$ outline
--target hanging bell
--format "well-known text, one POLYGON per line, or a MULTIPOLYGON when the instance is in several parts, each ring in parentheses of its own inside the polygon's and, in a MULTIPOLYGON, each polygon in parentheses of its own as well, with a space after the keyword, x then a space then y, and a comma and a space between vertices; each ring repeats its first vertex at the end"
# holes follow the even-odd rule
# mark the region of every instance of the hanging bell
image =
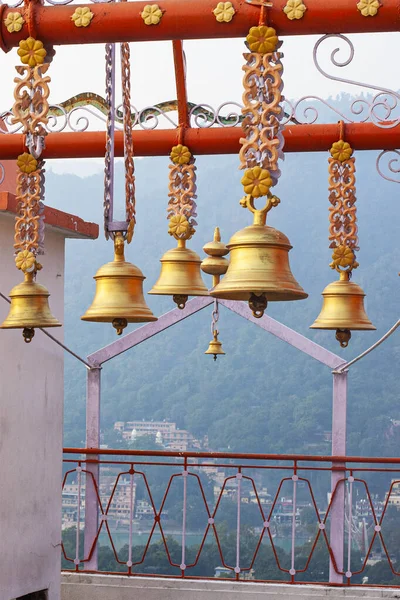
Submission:
POLYGON ((336 330, 336 338, 342 347, 347 347, 349 341, 351 337, 351 330, 376 330, 365 312, 364 303, 365 293, 359 285, 349 280, 349 272, 345 271, 341 271, 339 280, 329 284, 322 293, 323 299, 323 305, 320 314, 310 328, 317 329, 336 330))
POLYGON ((234 234, 227 245, 230 252, 230 261, 226 274, 218 285, 210 291, 210 295, 217 298, 248 301, 253 314, 257 318, 262 317, 269 301, 288 301, 304 299, 308 296, 296 281, 290 269, 288 253, 292 247, 287 237, 275 228, 262 224, 255 223, 248 226, 234 234))
POLYGON ((167 251, 160 260, 161 264, 161 272, 159 278, 149 293, 157 295, 172 295, 174 301, 180 309, 184 308, 189 296, 208 296, 208 291, 201 277, 200 268, 201 260, 197 253, 187 248, 185 239, 178 239, 178 246, 167 251))
POLYGON ((28 344, 32 339, 35 332, 35 328, 60 327, 61 323, 51 314, 48 301, 50 295, 46 287, 34 281, 34 272, 25 272, 25 277, 24 281, 13 288, 10 293, 11 304, 9 313, 7 317, 0 327, 4 329, 22 329, 24 339, 28 344))
POLYGON ((213 333, 213 337, 205 354, 212 354, 215 362, 217 360, 217 356, 220 355, 225 355, 225 353, 222 348, 222 344, 218 339, 218 331, 214 329, 213 333))
POLYGON ((96 281, 96 290, 93 302, 81 319, 85 321, 98 322, 111 322, 119 336, 128 323, 135 323, 156 321, 157 319, 146 304, 143 294, 143 282, 145 278, 139 268, 125 260, 124 253, 124 240, 122 235, 119 231, 114 238, 114 260, 104 265, 99 269, 94 277, 96 281))

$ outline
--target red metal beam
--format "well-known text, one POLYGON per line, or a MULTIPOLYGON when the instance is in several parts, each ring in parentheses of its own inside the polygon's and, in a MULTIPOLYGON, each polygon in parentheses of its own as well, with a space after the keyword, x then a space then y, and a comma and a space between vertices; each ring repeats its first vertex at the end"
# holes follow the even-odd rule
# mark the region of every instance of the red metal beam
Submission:
MULTIPOLYGON (((105 150, 105 132, 66 132, 64 133, 50 133, 46 138, 46 147, 43 153, 43 158, 78 158, 103 157, 105 150)), ((238 154, 240 147, 239 141, 243 130, 239 127, 227 127, 225 128, 193 128, 185 130, 183 141, 197 155, 238 154)), ((340 128, 338 124, 315 124, 313 125, 299 125, 287 126, 284 131, 285 143, 284 152, 314 152, 327 151, 340 136, 340 128)), ((400 125, 389 129, 380 128, 369 122, 359 124, 347 124, 345 130, 345 139, 357 150, 387 150, 399 148, 400 142, 400 125)), ((177 143, 177 130, 133 130, 133 137, 135 156, 168 156, 172 146, 177 143)), ((0 160, 14 159, 25 150, 23 134, 0 134, 0 160)), ((115 156, 123 156, 123 134, 118 130, 115 137, 115 156)))
POLYGON ((111 449, 93 448, 63 448, 65 454, 91 455, 118 456, 135 456, 187 458, 206 458, 213 459, 217 458, 228 459, 251 460, 310 462, 346 463, 375 464, 400 464, 400 458, 396 457, 379 457, 345 456, 311 455, 291 454, 270 454, 213 452, 215 451, 203 452, 189 451, 145 450, 111 449))
MULTIPOLYGON (((70 17, 78 5, 54 6, 42 6, 37 2, 29 2, 27 7, 17 9, 24 14, 26 23, 20 32, 9 33, 3 23, 9 12, 15 10, 8 7, 0 7, 1 16, 0 45, 6 51, 18 45, 19 41, 29 36, 28 23, 30 24, 30 33, 47 44, 60 45, 131 41, 146 41, 188 39, 204 39, 245 37, 250 27, 259 23, 260 7, 248 5, 244 0, 233 0, 236 13, 231 23, 218 23, 212 12, 218 0, 170 0, 159 3, 164 12, 160 25, 154 26, 145 26, 140 14, 146 2, 98 3, 89 4, 94 17, 89 27, 76 28, 70 17)), ((400 30, 400 0, 385 0, 377 16, 365 18, 357 9, 356 0, 306 0, 307 10, 303 19, 290 21, 283 12, 286 0, 274 0, 273 7, 268 10, 268 23, 275 27, 280 35, 303 35, 327 33, 387 32, 400 30)))

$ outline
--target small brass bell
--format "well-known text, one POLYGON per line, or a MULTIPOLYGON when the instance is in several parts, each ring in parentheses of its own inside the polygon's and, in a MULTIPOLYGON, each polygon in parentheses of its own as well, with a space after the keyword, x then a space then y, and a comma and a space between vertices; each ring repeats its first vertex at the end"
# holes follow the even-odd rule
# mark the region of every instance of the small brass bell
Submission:
POLYGON ((308 296, 296 281, 290 269, 288 253, 292 247, 287 237, 275 228, 265 225, 265 217, 263 222, 255 223, 241 230, 234 234, 227 245, 230 252, 230 261, 226 274, 218 285, 210 291, 210 295, 217 298, 248 301, 254 316, 258 318, 262 317, 269 301, 288 301, 304 299, 308 296))
POLYGON ((322 293, 323 299, 323 305, 320 314, 310 328, 317 329, 332 330, 336 330, 336 338, 342 347, 347 347, 349 341, 351 337, 351 330, 376 330, 365 311, 364 304, 365 293, 359 285, 349 280, 349 273, 346 271, 341 271, 339 280, 329 284, 322 293))
POLYGON ((35 332, 35 328, 60 327, 61 323, 51 314, 48 301, 50 295, 46 287, 34 281, 34 272, 25 272, 25 277, 24 281, 13 288, 10 293, 11 304, 9 313, 7 317, 0 327, 4 329, 23 329, 23 337, 28 344, 32 339, 35 332))
POLYGON ((104 265, 99 269, 94 277, 96 281, 96 293, 92 304, 81 319, 85 321, 98 322, 111 322, 119 336, 128 323, 135 323, 156 321, 157 319, 146 304, 143 294, 143 282, 145 278, 139 268, 125 260, 124 253, 124 240, 121 232, 117 232, 114 241, 114 260, 104 265))
POLYGON ((225 355, 225 353, 222 348, 222 344, 218 339, 218 331, 214 329, 213 333, 213 337, 205 354, 212 354, 213 356, 214 361, 216 361, 218 355, 225 355))
POLYGON ((209 255, 202 261, 201 266, 202 271, 213 276, 213 288, 219 283, 221 275, 225 274, 229 265, 229 261, 224 256, 230 252, 226 245, 221 242, 221 237, 219 227, 216 227, 214 233, 214 237, 213 241, 206 244, 203 248, 204 252, 209 255))
POLYGON ((201 277, 200 268, 201 260, 197 253, 187 248, 186 247, 186 240, 179 238, 177 247, 167 251, 160 260, 161 264, 161 272, 159 278, 149 293, 157 295, 172 295, 174 301, 180 309, 184 308, 189 296, 208 296, 208 291, 201 277))

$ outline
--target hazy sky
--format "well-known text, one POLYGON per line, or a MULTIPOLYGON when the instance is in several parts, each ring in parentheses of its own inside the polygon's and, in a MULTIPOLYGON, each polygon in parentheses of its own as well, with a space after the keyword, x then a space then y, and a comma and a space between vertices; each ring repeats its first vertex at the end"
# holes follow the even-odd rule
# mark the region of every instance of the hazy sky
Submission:
MULTIPOLYGON (((215 107, 228 100, 241 101, 243 40, 233 40, 189 41, 184 43, 187 62, 188 99, 195 103, 206 103, 215 107)), ((327 40, 321 48, 322 65, 335 75, 394 89, 400 88, 394 76, 393 62, 382 57, 398 56, 400 48, 399 34, 351 35, 355 48, 355 58, 349 67, 338 69, 328 63, 331 49, 339 46, 343 49, 336 58, 346 60, 350 54, 347 46, 336 39, 327 40)), ((80 92, 91 91, 104 95, 104 47, 100 45, 59 47, 49 72, 52 80, 50 102, 58 103, 80 92)), ((173 73, 172 48, 171 42, 131 43, 132 102, 138 109, 176 97, 173 73)), ((287 98, 296 99, 306 95, 333 96, 343 91, 355 94, 361 93, 362 89, 326 79, 315 69, 312 58, 313 47, 318 37, 285 37, 282 49, 284 53, 284 92, 287 98)), ((0 54, 2 84, 0 90, 0 106, 1 112, 11 107, 13 100, 13 79, 15 75, 14 65, 18 63, 15 49, 6 55, 0 54)), ((102 160, 80 161, 51 161, 51 168, 58 172, 92 173, 102 168, 102 160)), ((104 128, 103 122, 94 120, 91 128, 100 129, 104 128)))

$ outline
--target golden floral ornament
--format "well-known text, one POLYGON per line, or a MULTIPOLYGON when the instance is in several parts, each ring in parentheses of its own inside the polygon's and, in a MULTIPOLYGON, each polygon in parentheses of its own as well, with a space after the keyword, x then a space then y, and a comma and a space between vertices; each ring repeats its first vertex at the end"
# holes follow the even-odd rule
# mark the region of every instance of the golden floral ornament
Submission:
POLYGON ((192 232, 192 228, 186 217, 184 215, 176 214, 171 217, 169 223, 169 234, 177 238, 182 238, 190 236, 192 232))
POLYGON ((353 150, 349 143, 342 140, 337 141, 339 142, 334 142, 330 150, 331 156, 336 160, 343 162, 350 159, 353 153, 353 150))
POLYGON ((246 170, 241 180, 245 193, 256 198, 259 197, 266 196, 273 184, 269 171, 258 166, 246 170))
POLYGON ((175 164, 183 165, 189 163, 192 157, 192 155, 188 147, 181 144, 173 147, 170 154, 171 161, 175 164))
POLYGON ((146 25, 156 25, 160 23, 163 14, 161 8, 156 4, 151 5, 146 5, 141 13, 141 17, 146 25))
POLYGON ((85 6, 86 7, 80 7, 76 8, 76 9, 71 17, 71 19, 74 23, 76 27, 85 27, 89 26, 94 15, 91 11, 89 7, 85 6))
POLYGON ((219 2, 213 12, 216 18, 217 22, 223 23, 223 22, 227 23, 231 21, 236 12, 231 2, 219 2))
POLYGON ((364 17, 372 16, 376 16, 381 6, 381 4, 379 0, 360 0, 357 5, 358 10, 359 10, 364 17))
POLYGON ((17 165, 20 171, 24 173, 29 174, 37 170, 38 163, 36 159, 30 154, 26 152, 18 156, 17 161, 17 165))
POLYGON ((290 20, 302 19, 307 9, 306 5, 304 4, 302 0, 287 0, 287 3, 283 10, 286 15, 290 20))
POLYGON ((350 247, 343 245, 339 245, 333 250, 332 257, 332 261, 329 266, 333 269, 339 270, 339 266, 344 269, 350 267, 351 269, 359 267, 357 261, 356 263, 354 251, 350 247))
POLYGON ((39 65, 43 64, 47 53, 43 46, 42 42, 31 37, 30 37, 25 40, 21 40, 19 43, 19 48, 17 53, 20 57, 22 63, 27 65, 32 68, 39 65))
POLYGON ((247 43, 250 50, 252 52, 263 54, 275 52, 278 44, 278 38, 276 32, 272 27, 264 26, 257 26, 250 29, 249 33, 246 38, 247 43))
POLYGON ((36 264, 36 260, 34 254, 28 250, 23 250, 16 255, 15 261, 16 267, 24 272, 29 273, 35 271, 36 264))
POLYGON ((25 21, 21 13, 17 12, 10 12, 4 20, 4 23, 9 33, 17 32, 21 31, 22 28, 25 21))

